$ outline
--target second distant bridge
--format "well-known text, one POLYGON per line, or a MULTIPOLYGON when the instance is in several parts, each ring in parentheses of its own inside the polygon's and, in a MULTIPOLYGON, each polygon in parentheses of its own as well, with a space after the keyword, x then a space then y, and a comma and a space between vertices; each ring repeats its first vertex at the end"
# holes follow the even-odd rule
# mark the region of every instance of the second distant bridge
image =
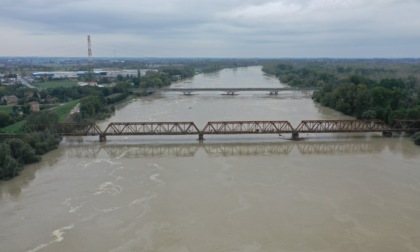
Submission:
MULTIPOLYGON (((220 88, 171 88, 149 89, 145 90, 149 93, 160 92, 179 92, 185 95, 189 95, 195 92, 213 92, 218 91, 226 93, 228 95, 234 95, 238 93, 238 92, 261 91, 267 92, 271 95, 276 95, 280 92, 287 91, 314 91, 314 88, 294 88, 290 87, 278 88, 263 87, 255 88, 243 88, 225 87, 220 88)), ((135 92, 140 90, 134 89, 130 90, 135 92)))
POLYGON ((119 136, 172 135, 198 135, 199 140, 204 140, 204 135, 250 134, 291 134, 293 140, 298 140, 301 133, 350 133, 373 132, 379 132, 388 137, 392 136, 393 132, 420 132, 420 119, 416 120, 397 120, 394 126, 390 127, 380 120, 303 120, 297 127, 293 127, 290 122, 286 121, 209 121, 201 131, 193 122, 115 122, 109 123, 105 130, 101 130, 95 123, 87 123, 83 124, 75 123, 67 123, 28 125, 36 130, 47 128, 63 136, 98 136, 101 142, 106 141, 107 136, 119 136))

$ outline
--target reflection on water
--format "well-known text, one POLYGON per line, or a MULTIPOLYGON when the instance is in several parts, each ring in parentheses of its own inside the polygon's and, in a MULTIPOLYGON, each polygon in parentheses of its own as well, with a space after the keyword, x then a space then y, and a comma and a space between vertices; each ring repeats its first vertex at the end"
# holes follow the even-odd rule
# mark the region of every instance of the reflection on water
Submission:
POLYGON ((328 141, 322 142, 318 141, 314 142, 302 141, 289 141, 277 143, 270 142, 250 143, 213 143, 207 144, 203 143, 189 144, 133 144, 129 145, 119 144, 107 144, 95 143, 74 145, 76 144, 66 145, 66 152, 69 157, 84 158, 95 158, 102 152, 106 152, 109 157, 113 158, 123 156, 127 158, 152 157, 194 157, 199 149, 203 149, 208 156, 250 156, 273 155, 288 155, 294 150, 302 155, 335 154, 345 153, 364 154, 381 153, 385 149, 398 150, 396 141, 389 141, 388 144, 379 144, 369 141, 355 141, 343 140, 341 141, 328 141))

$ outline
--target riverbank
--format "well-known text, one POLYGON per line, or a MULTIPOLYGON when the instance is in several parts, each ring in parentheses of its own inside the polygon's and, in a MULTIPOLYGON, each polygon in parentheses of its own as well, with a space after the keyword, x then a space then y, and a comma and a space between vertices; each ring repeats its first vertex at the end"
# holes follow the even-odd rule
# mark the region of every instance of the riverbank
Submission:
POLYGON ((276 77, 282 81, 296 87, 301 87, 312 86, 318 88, 313 94, 312 99, 323 106, 329 107, 350 116, 360 119, 378 119, 383 121, 391 127, 395 126, 398 120, 418 120, 420 125, 420 83, 415 76, 420 76, 415 65, 402 62, 395 62, 391 65, 386 62, 361 62, 357 61, 351 62, 347 61, 321 62, 302 61, 296 62, 291 61, 289 62, 280 62, 268 64, 263 67, 263 71, 276 77))

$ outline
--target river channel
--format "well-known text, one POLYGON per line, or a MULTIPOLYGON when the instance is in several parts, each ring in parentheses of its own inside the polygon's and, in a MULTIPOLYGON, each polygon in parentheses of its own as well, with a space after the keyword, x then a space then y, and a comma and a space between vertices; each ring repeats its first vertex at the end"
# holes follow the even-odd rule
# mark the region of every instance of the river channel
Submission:
MULTIPOLYGON (((108 137, 106 142, 100 143, 97 137, 65 138, 58 149, 47 154, 41 162, 27 167, 20 176, 10 181, 0 182, 0 250, 5 252, 22 251, 129 251, 218 252, 245 251, 420 251, 420 150, 408 137, 396 136, 384 139, 380 133, 365 134, 338 134, 304 135, 302 141, 291 141, 289 135, 245 135, 205 136, 203 143, 197 140, 198 136, 108 137)), ((113 117, 99 124, 103 130, 109 122, 124 121, 193 121, 201 130, 208 121, 233 120, 288 120, 295 127, 301 120, 320 119, 349 119, 349 117, 314 103, 307 92, 286 91, 274 96, 263 92, 243 92, 233 96, 217 92, 198 92, 188 95, 174 92, 158 93, 148 97, 135 99, 118 109, 113 117)), ((224 69, 218 73, 198 75, 191 79, 175 83, 171 87, 279 87, 286 86, 274 78, 263 74, 260 67, 224 69)))

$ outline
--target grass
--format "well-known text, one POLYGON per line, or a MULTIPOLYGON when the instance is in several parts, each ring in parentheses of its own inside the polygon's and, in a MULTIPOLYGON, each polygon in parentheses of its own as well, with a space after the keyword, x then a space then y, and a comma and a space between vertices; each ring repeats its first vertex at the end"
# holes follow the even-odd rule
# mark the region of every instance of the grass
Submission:
MULTIPOLYGON (((51 109, 51 110, 59 115, 59 123, 64 122, 66 121, 71 110, 76 106, 79 101, 80 100, 76 100, 63 104, 51 109)), ((23 120, 16 123, 0 129, 0 132, 7 133, 20 133, 20 130, 22 126, 26 123, 26 120, 23 120)))
POLYGON ((40 88, 53 88, 62 87, 67 88, 75 86, 77 86, 77 81, 61 80, 63 81, 58 80, 56 81, 52 81, 36 83, 31 84, 33 85, 40 88))
POLYGON ((21 120, 23 121, 20 121, 8 126, 1 129, 0 130, 1 132, 6 133, 20 133, 21 131, 22 126, 26 123, 26 120, 21 120))
POLYGON ((65 122, 67 119, 72 109, 76 106, 79 101, 80 100, 75 100, 59 106, 52 109, 52 111, 58 114, 59 116, 59 122, 65 122))
POLYGON ((2 105, 1 107, 0 105, 0 112, 4 112, 8 113, 12 112, 12 110, 13 106, 6 106, 2 105))

